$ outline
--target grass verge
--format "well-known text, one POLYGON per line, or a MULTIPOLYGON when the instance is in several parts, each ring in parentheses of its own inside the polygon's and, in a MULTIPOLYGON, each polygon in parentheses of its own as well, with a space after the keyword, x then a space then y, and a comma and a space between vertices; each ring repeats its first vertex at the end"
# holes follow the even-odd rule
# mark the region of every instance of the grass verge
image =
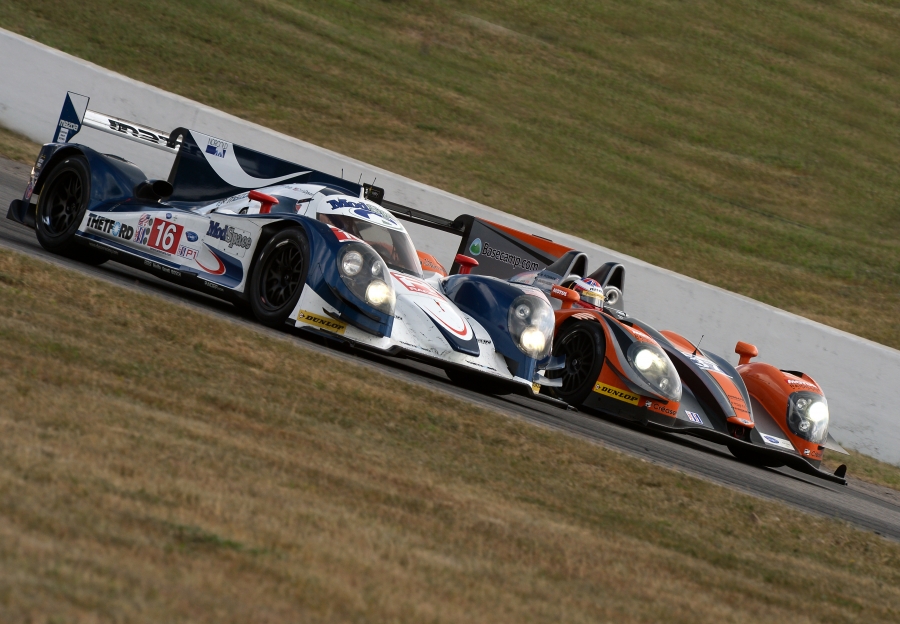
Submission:
POLYGON ((40 150, 40 145, 36 144, 25 137, 5 128, 0 125, 0 157, 30 165, 33 165, 40 150))
POLYGON ((900 491, 900 467, 876 459, 853 450, 848 449, 848 455, 829 453, 823 463, 823 467, 833 471, 841 464, 846 464, 848 473, 851 477, 900 491))
POLYGON ((0 249, 0 560, 0 621, 23 621, 310 621, 558 622, 895 621, 900 613, 900 546, 833 521, 801 514, 553 432, 542 430, 259 333, 0 249))
POLYGON ((465 2, 261 0, 181 1, 157 0, 10 0, 0 4, 0 25, 93 62, 251 120, 504 210, 584 237, 645 260, 891 346, 900 347, 900 123, 900 13, 888 2, 785 0, 763 3, 740 0, 676 3, 659 0, 465 2), (107 36, 127 25, 127 36, 107 36))

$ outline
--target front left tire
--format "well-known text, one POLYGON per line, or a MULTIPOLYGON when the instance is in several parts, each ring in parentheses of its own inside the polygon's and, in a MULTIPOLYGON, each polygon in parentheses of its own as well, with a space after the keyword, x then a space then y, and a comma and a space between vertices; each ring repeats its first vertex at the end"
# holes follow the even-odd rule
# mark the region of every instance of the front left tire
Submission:
POLYGON ((86 159, 81 156, 70 156, 57 165, 49 174, 41 192, 36 214, 36 235, 39 242, 45 250, 76 259, 94 265, 103 264, 107 259, 106 254, 85 248, 78 243, 76 234, 87 210, 90 198, 90 170, 86 159))
POLYGON ((576 321, 565 325, 555 339, 553 354, 557 356, 564 355, 566 359, 565 366, 562 370, 548 372, 548 378, 562 378, 562 386, 554 389, 556 397, 572 405, 581 405, 591 393, 598 378, 604 362, 606 342, 605 335, 599 323, 594 321, 576 321))
POLYGON ((266 243, 253 265, 248 285, 249 305, 254 316, 262 323, 271 327, 279 327, 285 324, 300 298, 307 278, 310 254, 308 240, 304 230, 297 228, 290 228, 277 233, 266 243))

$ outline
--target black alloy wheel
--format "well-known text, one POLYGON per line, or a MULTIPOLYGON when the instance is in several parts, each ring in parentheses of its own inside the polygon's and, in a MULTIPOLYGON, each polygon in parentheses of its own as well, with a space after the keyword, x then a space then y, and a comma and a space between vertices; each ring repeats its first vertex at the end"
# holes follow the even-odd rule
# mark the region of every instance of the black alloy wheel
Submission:
POLYGON ((54 184, 50 190, 42 220, 45 224, 50 235, 57 235, 67 232, 74 222, 83 202, 84 185, 80 177, 73 170, 67 170, 57 177, 54 184))
POLYGON ((555 371, 548 371, 547 376, 551 378, 562 378, 562 386, 555 389, 555 393, 558 398, 572 405, 580 405, 587 399, 600 373, 605 358, 605 336, 599 323, 595 321, 574 321, 566 325, 556 338, 553 352, 555 356, 565 355, 565 368, 555 371))
POLYGON ((83 156, 72 156, 62 161, 50 171, 41 191, 36 217, 36 234, 39 242, 43 248, 54 253, 65 255, 93 264, 100 264, 108 258, 105 254, 79 246, 76 238, 76 234, 87 210, 90 197, 90 175, 88 163, 83 156))
POLYGON ((264 324, 275 327, 283 325, 287 320, 301 296, 308 272, 309 258, 309 245, 304 231, 299 228, 291 228, 280 232, 273 236, 260 253, 251 271, 248 290, 250 307, 255 317, 264 324))

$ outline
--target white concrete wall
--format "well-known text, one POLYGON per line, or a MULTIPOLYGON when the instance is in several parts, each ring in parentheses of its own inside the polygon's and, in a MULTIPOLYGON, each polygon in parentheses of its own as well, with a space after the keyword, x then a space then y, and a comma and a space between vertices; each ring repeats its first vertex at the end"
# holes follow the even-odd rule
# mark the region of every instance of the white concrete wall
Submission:
MULTIPOLYGON (((891 463, 900 464, 899 400, 892 385, 900 380, 900 352, 729 292, 671 272, 567 234, 563 234, 290 137, 136 81, 0 29, 0 123, 41 143, 50 141, 67 90, 90 96, 90 108, 165 130, 185 126, 336 175, 343 171, 346 179, 370 181, 376 177, 390 200, 450 218, 467 212, 586 251, 595 265, 611 259, 626 265, 626 300, 628 312, 661 329, 669 328, 695 340, 704 334, 703 346, 737 361, 732 349, 738 339, 758 345, 761 358, 782 368, 803 370, 815 378, 826 390, 832 416, 831 434, 841 443, 891 463)), ((128 158, 141 165, 151 177, 166 177, 171 159, 162 152, 86 129, 75 139, 128 158)), ((449 264, 447 239, 422 241, 418 229, 412 232, 420 246, 449 264)))

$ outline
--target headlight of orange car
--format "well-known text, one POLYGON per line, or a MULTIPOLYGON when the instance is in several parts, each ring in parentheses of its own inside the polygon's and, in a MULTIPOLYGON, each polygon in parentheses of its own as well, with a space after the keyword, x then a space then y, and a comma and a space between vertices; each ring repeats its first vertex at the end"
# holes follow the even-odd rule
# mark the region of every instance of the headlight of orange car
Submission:
POLYGON ((814 444, 825 444, 829 422, 829 411, 825 397, 814 392, 800 391, 789 395, 787 422, 792 433, 814 444))
POLYGON ((635 342, 630 347, 627 354, 628 361, 637 374, 656 392, 672 401, 680 401, 682 396, 682 385, 679 377, 671 361, 661 348, 654 344, 641 342, 635 342))

